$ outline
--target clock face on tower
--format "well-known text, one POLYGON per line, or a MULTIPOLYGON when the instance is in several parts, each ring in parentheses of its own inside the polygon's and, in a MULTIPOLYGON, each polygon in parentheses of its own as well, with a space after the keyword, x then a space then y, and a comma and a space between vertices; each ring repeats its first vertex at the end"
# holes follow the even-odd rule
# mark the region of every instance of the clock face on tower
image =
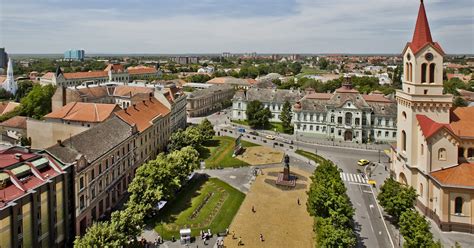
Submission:
POLYGON ((432 53, 427 53, 425 54, 425 58, 428 62, 429 61, 433 60, 434 57, 432 53))

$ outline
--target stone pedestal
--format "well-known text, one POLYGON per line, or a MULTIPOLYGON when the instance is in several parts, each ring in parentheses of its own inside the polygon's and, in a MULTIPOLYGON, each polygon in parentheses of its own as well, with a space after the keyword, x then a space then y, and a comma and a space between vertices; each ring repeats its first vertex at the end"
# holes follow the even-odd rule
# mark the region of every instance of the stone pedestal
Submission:
POLYGON ((284 168, 283 175, 283 180, 288 181, 291 179, 290 176, 290 169, 288 168, 284 168))

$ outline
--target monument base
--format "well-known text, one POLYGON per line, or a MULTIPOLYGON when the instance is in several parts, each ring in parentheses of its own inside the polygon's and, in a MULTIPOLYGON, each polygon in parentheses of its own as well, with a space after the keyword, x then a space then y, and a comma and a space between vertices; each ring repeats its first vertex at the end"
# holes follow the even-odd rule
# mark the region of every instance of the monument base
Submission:
POLYGON ((287 175, 285 172, 281 173, 280 173, 276 181, 277 186, 278 185, 290 187, 295 187, 296 185, 296 178, 295 176, 291 176, 289 173, 289 171, 287 175), (288 179, 285 179, 285 175, 286 175, 288 179))

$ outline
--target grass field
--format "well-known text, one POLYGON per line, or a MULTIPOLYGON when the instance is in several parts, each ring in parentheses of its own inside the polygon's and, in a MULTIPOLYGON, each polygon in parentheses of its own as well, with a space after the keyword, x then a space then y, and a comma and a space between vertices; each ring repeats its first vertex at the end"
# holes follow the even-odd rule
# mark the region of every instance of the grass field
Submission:
POLYGON ((327 160, 321 156, 318 155, 313 153, 298 149, 297 151, 296 149, 296 153, 314 161, 320 164, 325 161, 327 160))
MULTIPOLYGON (((280 133, 284 133, 283 127, 281 123, 274 122, 270 122, 270 125, 264 128, 264 130, 268 130, 275 131, 275 130, 280 133)), ((242 125, 249 126, 248 122, 245 120, 231 120, 231 122, 236 123, 242 125)))
MULTIPOLYGON (((199 151, 201 159, 205 159, 206 168, 215 168, 236 167, 249 166, 249 164, 238 159, 232 157, 235 143, 235 139, 230 137, 222 136, 218 136, 220 137, 215 137, 211 140, 203 144, 203 145, 199 151)), ((246 141, 241 140, 242 147, 248 147, 257 146, 259 145, 246 141)))
POLYGON ((301 71, 296 77, 299 77, 297 78, 307 75, 318 75, 328 73, 328 71, 322 70, 315 68, 308 67, 304 65, 301 71))
POLYGON ((226 183, 218 179, 202 176, 195 179, 178 193, 175 199, 166 205, 157 216, 151 222, 155 224, 155 231, 159 233, 164 239, 170 240, 172 237, 179 238, 179 230, 183 228, 191 228, 192 236, 198 236, 200 231, 211 229, 212 233, 222 232, 226 230, 240 207, 246 195, 235 189, 226 183))

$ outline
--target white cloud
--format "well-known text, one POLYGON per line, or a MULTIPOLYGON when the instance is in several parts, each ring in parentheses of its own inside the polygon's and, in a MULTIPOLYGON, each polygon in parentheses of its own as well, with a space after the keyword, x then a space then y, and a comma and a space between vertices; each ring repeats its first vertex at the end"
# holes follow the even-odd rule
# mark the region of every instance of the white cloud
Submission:
MULTIPOLYGON (((14 3, 2 4, 0 22, 6 24, 0 24, 0 46, 6 46, 8 51, 15 53, 58 53, 73 47, 83 48, 90 53, 219 53, 223 51, 239 52, 256 51, 262 53, 284 52, 305 53, 339 52, 362 53, 398 53, 411 38, 419 5, 412 0, 369 0, 365 1, 347 0, 328 1, 297 0, 293 10, 288 15, 266 16, 253 15, 241 18, 223 13, 204 13, 194 14, 186 12, 163 16, 129 16, 126 9, 107 8, 103 9, 92 8, 86 9, 58 9, 53 6, 33 2, 28 4, 14 3)), ((433 36, 448 53, 474 53, 473 42, 473 26, 472 17, 473 3, 449 4, 449 8, 435 7, 447 1, 430 1, 426 6, 433 36), (465 23, 450 24, 454 20, 472 20, 465 23)))

